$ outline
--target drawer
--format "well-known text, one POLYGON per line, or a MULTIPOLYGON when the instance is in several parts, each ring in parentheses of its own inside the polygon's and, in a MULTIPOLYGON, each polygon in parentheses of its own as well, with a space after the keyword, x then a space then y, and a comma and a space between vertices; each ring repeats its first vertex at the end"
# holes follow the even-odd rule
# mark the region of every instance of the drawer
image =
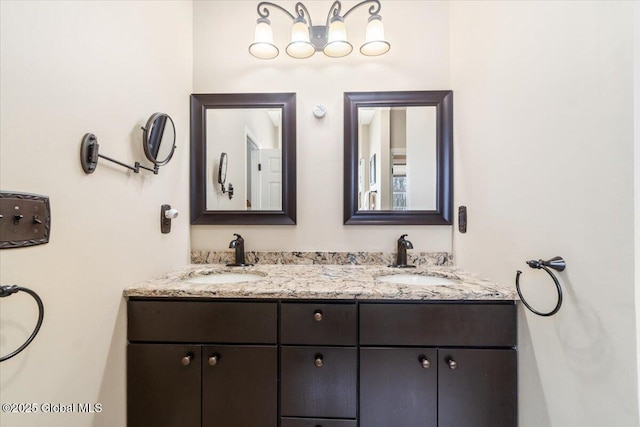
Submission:
POLYGON ((360 308, 360 345, 405 345, 428 346, 477 346, 514 347, 517 343, 516 304, 476 304, 472 303, 452 304, 435 303, 419 304, 387 304, 361 303, 360 308))
POLYGON ((128 301, 128 340, 134 341, 177 342, 267 344, 275 344, 277 340, 277 302, 231 302, 191 301, 136 301, 128 301))
POLYGON ((357 376, 357 352, 355 348, 317 347, 281 347, 281 415, 298 417, 339 418, 356 419, 357 390, 356 386, 357 376), (321 363, 317 362, 320 358, 321 363))
POLYGON ((281 418, 281 427, 357 427, 357 420, 343 420, 329 419, 307 418, 281 418))
POLYGON ((356 345, 357 335, 357 310, 355 304, 340 304, 330 303, 326 304, 304 303, 283 303, 281 307, 281 344, 314 345, 356 345))

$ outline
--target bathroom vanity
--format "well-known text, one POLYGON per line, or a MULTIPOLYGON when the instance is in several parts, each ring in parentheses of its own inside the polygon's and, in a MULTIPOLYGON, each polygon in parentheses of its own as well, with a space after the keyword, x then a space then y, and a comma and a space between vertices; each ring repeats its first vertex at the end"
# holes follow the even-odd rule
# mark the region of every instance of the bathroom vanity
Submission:
POLYGON ((517 344, 515 292, 451 268, 418 268, 412 273, 451 279, 453 284, 429 286, 379 282, 378 276, 399 273, 389 268, 368 266, 269 265, 238 269, 201 264, 125 290, 128 301, 127 401, 129 426, 340 427, 404 427, 517 426, 517 344), (199 284, 190 283, 195 277, 243 274, 249 273, 262 278, 254 282, 199 284))

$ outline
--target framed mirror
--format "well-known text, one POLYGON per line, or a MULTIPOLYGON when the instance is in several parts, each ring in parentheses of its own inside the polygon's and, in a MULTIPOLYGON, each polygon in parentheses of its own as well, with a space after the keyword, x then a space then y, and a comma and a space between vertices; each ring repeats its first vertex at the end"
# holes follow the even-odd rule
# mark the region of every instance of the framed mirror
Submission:
POLYGON ((191 224, 296 224, 296 95, 292 93, 265 93, 261 94, 191 94, 191 224))
POLYGON ((344 94, 344 224, 452 225, 453 160, 452 156, 453 110, 453 91, 410 91, 406 92, 350 92, 344 94))

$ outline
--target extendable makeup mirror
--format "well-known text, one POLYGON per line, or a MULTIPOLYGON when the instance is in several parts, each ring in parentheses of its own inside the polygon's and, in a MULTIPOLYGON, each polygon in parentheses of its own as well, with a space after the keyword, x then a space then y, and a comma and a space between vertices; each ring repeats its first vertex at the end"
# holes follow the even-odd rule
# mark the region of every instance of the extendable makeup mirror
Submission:
POLYGON ((140 169, 144 169, 157 174, 160 166, 167 164, 171 159, 176 148, 175 144, 176 134, 174 124, 170 116, 164 113, 154 113, 147 122, 146 127, 142 127, 143 133, 143 150, 148 160, 154 164, 153 168, 146 167, 135 161, 134 167, 99 153, 99 145, 97 141, 97 137, 91 133, 85 134, 82 140, 80 152, 80 158, 82 167, 85 173, 90 174, 94 172, 98 163, 98 158, 102 158, 131 170, 135 173, 139 173, 140 169))

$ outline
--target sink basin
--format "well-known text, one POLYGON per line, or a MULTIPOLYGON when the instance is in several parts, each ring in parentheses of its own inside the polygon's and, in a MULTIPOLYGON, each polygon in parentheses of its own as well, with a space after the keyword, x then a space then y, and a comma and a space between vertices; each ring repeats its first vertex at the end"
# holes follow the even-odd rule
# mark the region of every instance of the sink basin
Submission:
POLYGON ((189 278, 183 281, 186 283, 199 284, 227 284, 258 281, 264 279, 264 276, 247 273, 221 273, 215 274, 202 275, 189 278))
POLYGON ((390 283, 409 285, 438 286, 445 285, 449 285, 457 283, 457 281, 446 278, 434 276, 415 274, 397 274, 395 275, 386 275, 377 277, 376 280, 381 282, 390 283))

